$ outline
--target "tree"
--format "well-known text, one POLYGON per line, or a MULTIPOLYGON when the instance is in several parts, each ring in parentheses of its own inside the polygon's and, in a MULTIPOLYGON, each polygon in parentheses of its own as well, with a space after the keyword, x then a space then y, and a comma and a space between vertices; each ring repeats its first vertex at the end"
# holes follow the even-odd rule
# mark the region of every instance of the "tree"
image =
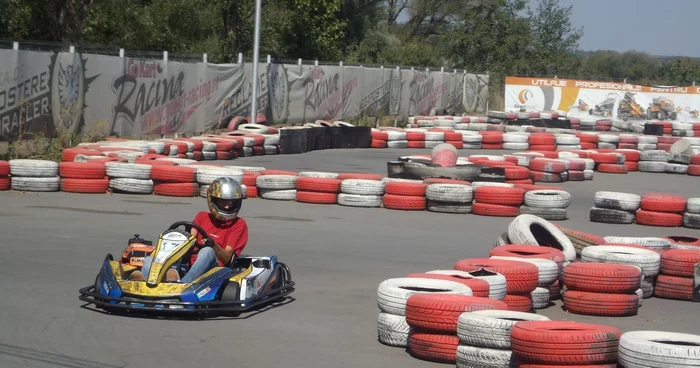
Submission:
POLYGON ((544 75, 569 74, 579 69, 580 65, 576 52, 578 48, 578 43, 583 35, 583 29, 573 28, 570 19, 572 11, 572 6, 561 8, 556 0, 539 0, 536 11, 534 11, 528 7, 528 12, 532 38, 532 60, 537 62, 533 67, 532 73, 544 75))

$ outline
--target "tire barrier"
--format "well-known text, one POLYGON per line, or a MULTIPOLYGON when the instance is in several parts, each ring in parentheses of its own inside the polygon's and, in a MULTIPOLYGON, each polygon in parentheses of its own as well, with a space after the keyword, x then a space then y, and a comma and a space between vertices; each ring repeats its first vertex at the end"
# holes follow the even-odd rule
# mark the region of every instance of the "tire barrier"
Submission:
POLYGON ((602 237, 557 226, 540 217, 524 214, 515 218, 490 251, 488 258, 459 259, 451 269, 415 273, 381 282, 377 290, 377 303, 380 310, 377 322, 378 341, 384 345, 405 348, 410 355, 421 360, 454 364, 458 367, 614 366, 638 367, 642 356, 662 365, 670 362, 674 366, 693 366, 689 361, 700 355, 700 336, 684 334, 638 331, 624 333, 612 326, 550 319, 533 311, 551 307, 560 297, 566 311, 574 315, 621 317, 637 315, 644 298, 654 297, 692 301, 694 267, 700 260, 700 239, 685 237, 646 238, 602 237), (659 349, 657 334, 666 334, 675 341, 688 342, 677 350, 659 349))
POLYGON ((695 229, 700 229, 700 198, 693 198, 687 199, 679 195, 660 193, 644 193, 640 195, 627 193, 606 191, 599 191, 595 193, 594 204, 589 213, 590 221, 595 222, 615 224, 635 224, 660 227, 683 227, 695 229))

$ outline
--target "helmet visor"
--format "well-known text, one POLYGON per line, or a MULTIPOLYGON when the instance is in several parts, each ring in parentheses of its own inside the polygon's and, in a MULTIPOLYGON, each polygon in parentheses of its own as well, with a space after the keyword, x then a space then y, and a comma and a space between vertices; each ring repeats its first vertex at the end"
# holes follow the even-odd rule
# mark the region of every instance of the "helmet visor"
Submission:
POLYGON ((220 211, 224 213, 233 213, 237 211, 240 207, 241 199, 226 199, 214 197, 212 201, 215 207, 220 211))

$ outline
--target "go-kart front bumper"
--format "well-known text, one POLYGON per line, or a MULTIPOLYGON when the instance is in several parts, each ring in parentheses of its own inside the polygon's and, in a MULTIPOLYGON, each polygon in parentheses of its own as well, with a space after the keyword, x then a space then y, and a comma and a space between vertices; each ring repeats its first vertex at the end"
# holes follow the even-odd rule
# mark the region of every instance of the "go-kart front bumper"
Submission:
POLYGON ((96 291, 93 284, 80 289, 79 299, 103 309, 118 312, 150 312, 182 314, 221 314, 246 312, 278 299, 284 298, 294 291, 294 281, 290 281, 285 285, 279 288, 270 290, 261 295, 249 300, 231 302, 217 301, 185 302, 174 299, 149 299, 129 297, 110 297, 96 291))

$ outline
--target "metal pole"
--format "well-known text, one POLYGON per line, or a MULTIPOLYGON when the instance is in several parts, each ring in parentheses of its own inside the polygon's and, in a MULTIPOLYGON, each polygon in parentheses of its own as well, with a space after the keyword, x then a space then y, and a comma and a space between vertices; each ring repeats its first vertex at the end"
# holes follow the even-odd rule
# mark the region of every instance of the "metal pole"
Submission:
POLYGON ((254 124, 256 123, 257 113, 257 100, 258 90, 257 86, 259 57, 259 53, 261 13, 261 0, 256 0, 255 25, 254 47, 253 62, 253 76, 252 91, 251 114, 251 123, 254 124))

